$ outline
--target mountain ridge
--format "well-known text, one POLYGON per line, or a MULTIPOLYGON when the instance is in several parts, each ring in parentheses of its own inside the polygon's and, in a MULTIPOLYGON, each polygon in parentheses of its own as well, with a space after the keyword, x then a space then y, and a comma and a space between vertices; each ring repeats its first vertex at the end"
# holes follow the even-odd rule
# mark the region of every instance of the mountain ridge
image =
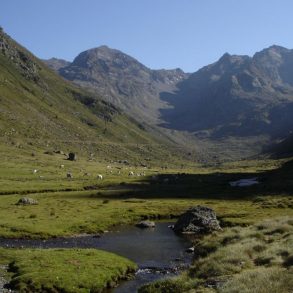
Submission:
POLYGON ((260 152, 261 148, 287 137, 293 127, 293 57, 293 51, 275 44, 256 53, 252 56, 224 54, 215 62, 203 67, 194 73, 188 74, 179 70, 151 70, 133 58, 117 50, 104 46, 86 51, 77 56, 78 61, 60 69, 59 74, 69 80, 94 92, 104 92, 105 99, 126 110, 128 114, 166 133, 179 144, 184 140, 190 145, 197 146, 206 141, 204 149, 219 143, 223 145, 214 151, 218 153, 224 152, 228 148, 239 148, 239 154, 250 149, 252 155, 260 152), (83 67, 78 65, 81 60, 83 56, 83 67))

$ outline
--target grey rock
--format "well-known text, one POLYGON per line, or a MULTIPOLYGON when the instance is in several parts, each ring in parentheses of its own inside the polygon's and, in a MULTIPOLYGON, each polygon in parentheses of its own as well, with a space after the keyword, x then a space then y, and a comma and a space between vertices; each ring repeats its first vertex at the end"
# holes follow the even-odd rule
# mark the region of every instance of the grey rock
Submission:
POLYGON ((74 153, 72 152, 68 154, 68 160, 72 161, 76 161, 77 159, 77 155, 74 153))
POLYGON ((215 230, 220 230, 221 228, 217 219, 214 211, 210 208, 203 206, 197 206, 192 208, 191 208, 181 215, 178 220, 174 226, 174 231, 178 233, 189 233, 193 234, 202 233, 207 233, 211 232, 215 230))
POLYGON ((155 222, 151 221, 143 221, 139 222, 136 226, 140 228, 154 228, 155 226, 155 222))

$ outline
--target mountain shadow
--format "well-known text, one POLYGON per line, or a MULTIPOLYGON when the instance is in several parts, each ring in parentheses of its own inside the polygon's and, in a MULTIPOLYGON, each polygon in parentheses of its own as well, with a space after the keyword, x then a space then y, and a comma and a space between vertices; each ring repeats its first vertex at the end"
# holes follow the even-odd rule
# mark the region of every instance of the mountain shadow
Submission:
POLYGON ((292 129, 293 123, 293 51, 279 46, 274 46, 257 53, 252 57, 224 54, 218 61, 199 70, 177 84, 178 90, 172 93, 168 92, 161 92, 160 98, 171 106, 160 110, 161 118, 164 122, 159 125, 167 128, 192 132, 197 136, 215 138, 221 138, 230 136, 239 137, 267 135, 273 138, 279 138, 286 137, 292 129))

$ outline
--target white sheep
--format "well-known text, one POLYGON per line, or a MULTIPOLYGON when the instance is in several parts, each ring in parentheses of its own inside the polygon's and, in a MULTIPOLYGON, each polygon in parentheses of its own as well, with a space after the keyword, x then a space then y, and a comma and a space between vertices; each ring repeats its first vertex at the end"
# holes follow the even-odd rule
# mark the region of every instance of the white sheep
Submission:
POLYGON ((98 174, 97 177, 97 179, 102 180, 103 178, 104 177, 100 174, 98 174))

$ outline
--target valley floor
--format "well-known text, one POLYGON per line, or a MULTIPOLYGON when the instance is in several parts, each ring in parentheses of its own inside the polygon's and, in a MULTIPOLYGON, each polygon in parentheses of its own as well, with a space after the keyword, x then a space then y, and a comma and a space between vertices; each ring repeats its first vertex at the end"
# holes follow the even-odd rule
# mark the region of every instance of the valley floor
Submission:
MULTIPOLYGON (((169 168, 138 166, 110 161, 106 162, 81 158, 75 162, 66 161, 60 154, 45 155, 36 153, 36 156, 25 155, 3 160, 0 169, 0 237, 11 238, 45 238, 74 235, 85 233, 102 233, 115 225, 134 224, 142 219, 164 219, 175 218, 188 208, 195 205, 207 205, 215 210, 224 230, 195 242, 195 260, 190 269, 178 278, 143 287, 140 292, 289 292, 292 288, 292 240, 293 230, 292 164, 291 160, 275 161, 243 161, 214 167, 190 166, 181 166, 169 168), (258 177, 259 184, 246 187, 232 187, 230 181, 258 177), (38 201, 37 205, 17 205, 18 200, 23 197, 28 197, 38 201), (67 173, 71 173, 73 178, 67 178, 67 173), (102 181, 97 178, 98 174, 103 176, 102 181), (261 290, 265 285, 269 291, 261 290), (272 280, 269 286, 267 280, 272 280)), ((14 249, 0 249, 1 265, 9 265, 9 271, 6 276, 11 279, 10 287, 24 292, 99 292, 105 287, 114 285, 120 278, 124 278, 135 269, 135 264, 121 257, 97 250, 69 249, 56 250, 14 249), (85 271, 82 277, 72 284, 79 290, 67 287, 75 277, 76 270, 85 271), (89 278, 94 273, 102 278, 89 278), (62 276, 62 281, 56 281, 57 276, 62 276), (38 267, 45 269, 38 274, 38 267)))

